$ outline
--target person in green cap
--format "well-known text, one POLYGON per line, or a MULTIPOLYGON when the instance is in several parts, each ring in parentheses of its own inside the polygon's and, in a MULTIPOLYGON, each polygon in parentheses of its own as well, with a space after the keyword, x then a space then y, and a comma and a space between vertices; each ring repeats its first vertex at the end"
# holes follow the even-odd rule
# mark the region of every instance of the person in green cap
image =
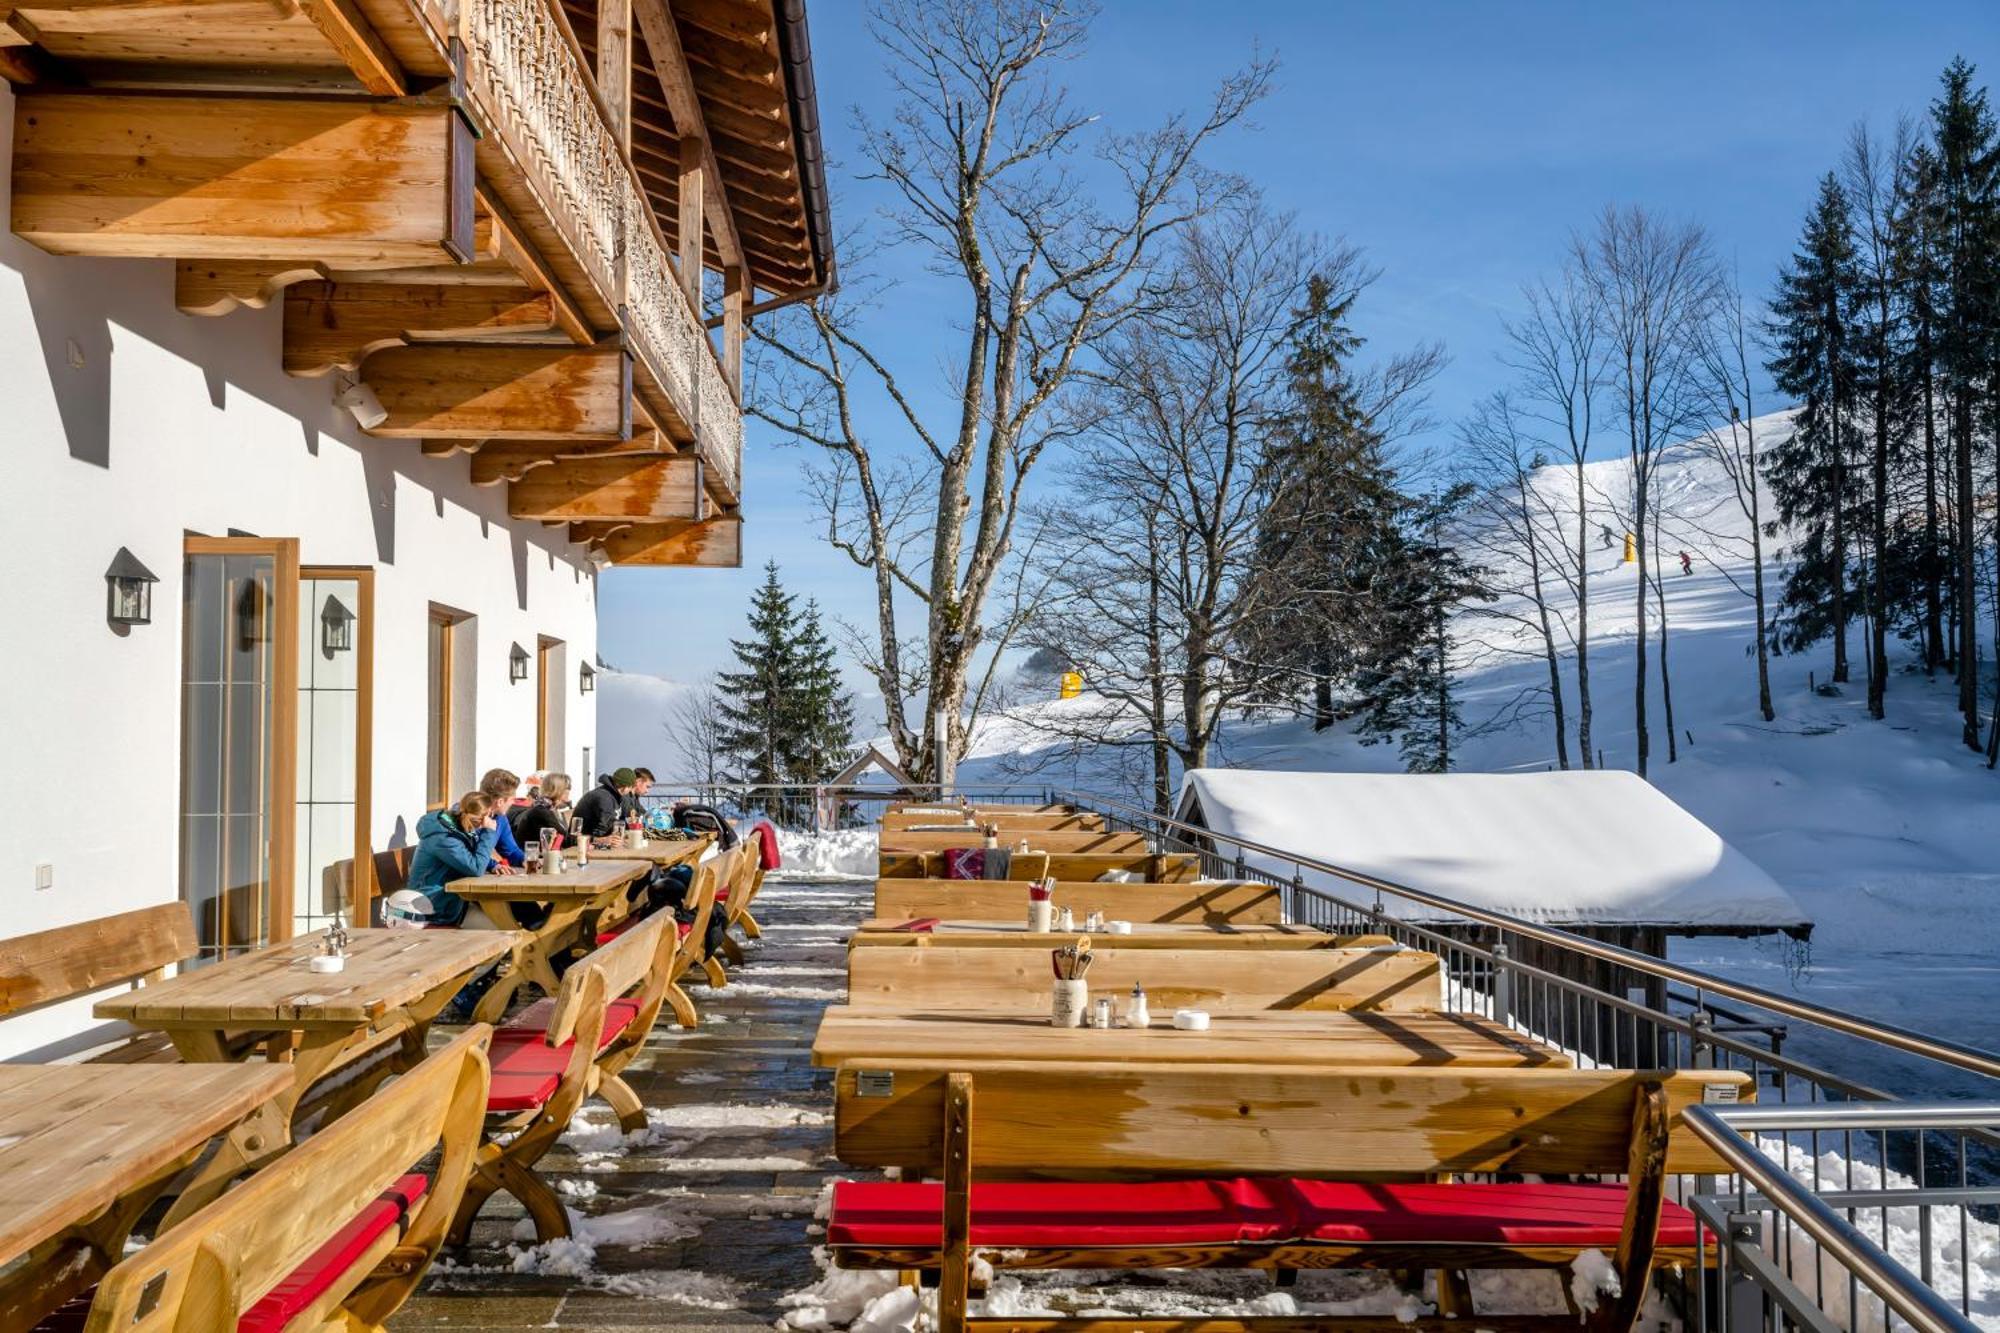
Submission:
POLYGON ((573 836, 599 838, 614 836, 618 832, 620 816, 626 799, 636 791, 638 779, 633 769, 626 766, 600 778, 599 784, 578 801, 572 814, 571 827, 573 836))

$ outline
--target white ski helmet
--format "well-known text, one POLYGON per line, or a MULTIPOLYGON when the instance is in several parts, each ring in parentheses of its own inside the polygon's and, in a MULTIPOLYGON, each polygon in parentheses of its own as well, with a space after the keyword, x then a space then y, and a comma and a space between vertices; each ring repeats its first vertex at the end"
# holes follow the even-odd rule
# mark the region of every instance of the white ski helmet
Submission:
POLYGON ((382 912, 383 922, 387 928, 423 929, 431 925, 435 914, 435 909, 429 898, 419 891, 404 888, 392 894, 384 901, 382 912))

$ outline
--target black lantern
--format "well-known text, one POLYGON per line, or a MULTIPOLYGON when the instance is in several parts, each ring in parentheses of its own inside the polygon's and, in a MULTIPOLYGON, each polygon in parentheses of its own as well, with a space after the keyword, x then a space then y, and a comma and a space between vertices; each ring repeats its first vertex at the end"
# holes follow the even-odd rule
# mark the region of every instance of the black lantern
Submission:
POLYGON ((321 613, 322 635, 322 649, 329 658, 334 654, 351 650, 353 646, 353 627, 357 617, 336 596, 328 594, 321 613))
POLYGON ((120 547, 105 574, 107 585, 107 618, 110 624, 124 626, 144 625, 150 623, 151 588, 158 578, 126 548, 120 547))
POLYGON ((587 694, 594 693, 596 672, 589 662, 580 664, 579 675, 579 685, 580 693, 587 694))
POLYGON ((511 682, 519 683, 528 679, 529 655, 521 645, 514 643, 511 648, 510 655, 509 678, 511 682))

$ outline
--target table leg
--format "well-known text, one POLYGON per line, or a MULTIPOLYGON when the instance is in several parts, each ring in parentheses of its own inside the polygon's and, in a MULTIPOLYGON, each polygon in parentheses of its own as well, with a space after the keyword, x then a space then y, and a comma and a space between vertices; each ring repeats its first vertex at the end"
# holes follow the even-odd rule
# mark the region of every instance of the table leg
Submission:
POLYGON ((133 1227, 158 1196, 199 1154, 193 1151, 178 1157, 87 1221, 77 1223, 34 1249, 0 1279, 0 1329, 34 1328, 45 1316, 96 1283, 120 1260, 133 1227))
MULTIPOLYGON (((293 1066, 293 1082, 284 1092, 249 1115, 226 1135, 213 1155, 170 1208, 161 1226, 164 1231, 221 1195, 238 1175, 251 1171, 290 1150, 293 1140, 293 1116, 311 1087, 335 1067, 359 1034, 352 1029, 274 1036, 265 1046, 275 1061, 293 1066)), ((223 1032, 175 1031, 171 1038, 185 1061, 192 1062, 209 1058, 203 1053, 227 1051, 223 1032)))

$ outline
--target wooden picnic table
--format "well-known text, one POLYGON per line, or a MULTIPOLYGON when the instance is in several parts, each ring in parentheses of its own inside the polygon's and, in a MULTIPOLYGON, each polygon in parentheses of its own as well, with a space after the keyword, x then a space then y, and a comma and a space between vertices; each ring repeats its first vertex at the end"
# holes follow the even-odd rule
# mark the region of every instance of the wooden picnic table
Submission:
POLYGON ((1366 1011, 1270 1011, 1212 1016, 1209 1031, 1174 1031, 1170 1014, 1155 1013, 1151 1029, 1061 1029, 1050 1026, 1047 1016, 961 1012, 899 1013, 840 1005, 826 1009, 813 1046, 813 1064, 828 1067, 880 1058, 945 1062, 955 1059, 1057 1061, 1088 1065, 1131 1062, 1169 1062, 1371 1067, 1454 1065, 1489 1067, 1570 1067, 1569 1058, 1498 1023, 1476 1016, 1449 1012, 1389 1013, 1366 1011))
POLYGON ((140 1216, 216 1135, 227 1130, 287 1090, 291 1072, 276 1066, 150 1064, 0 1065, 0 1274, 0 1328, 30 1328, 51 1310, 94 1283, 122 1257, 128 1235, 140 1216))
POLYGON ((489 988, 474 1010, 478 1021, 497 1022, 524 986, 533 985, 552 997, 561 986, 553 961, 590 931, 593 937, 600 917, 622 904, 625 889, 648 872, 651 864, 645 859, 616 859, 593 848, 588 865, 572 866, 559 875, 537 874, 487 875, 453 881, 446 885, 447 890, 477 904, 501 931, 517 932, 520 941, 510 972, 489 988), (514 907, 524 901, 544 905, 547 915, 535 926, 524 925, 514 907))
POLYGON ((215 1156, 176 1202, 167 1220, 177 1221, 219 1194, 236 1175, 290 1149, 298 1106, 319 1081, 386 1048, 387 1056, 341 1085, 328 1102, 329 1119, 365 1099, 386 1076, 413 1067, 424 1058, 426 1033, 438 1013, 476 970, 513 950, 515 937, 495 931, 453 930, 355 929, 342 972, 310 972, 308 958, 323 951, 323 931, 191 970, 96 1002, 95 1015, 166 1034, 186 1063, 214 1065, 244 1061, 261 1052, 273 1066, 283 1066, 287 1086, 234 1127, 215 1156))
POLYGON ((1087 934, 1104 948, 1332 949, 1388 945, 1394 941, 1383 935, 1339 935, 1314 927, 1291 924, 1208 925, 1197 922, 1133 922, 1130 934, 1111 934, 1108 930, 1032 933, 1025 922, 960 919, 935 920, 928 930, 915 930, 910 919, 870 918, 849 940, 851 946, 1053 948, 1075 943, 1077 936, 1087 934))
POLYGON ((605 851, 594 847, 591 854, 593 860, 636 860, 648 862, 655 868, 664 868, 698 861, 715 840, 715 834, 704 834, 693 838, 669 840, 661 839, 648 839, 640 848, 630 848, 621 844, 605 851))

